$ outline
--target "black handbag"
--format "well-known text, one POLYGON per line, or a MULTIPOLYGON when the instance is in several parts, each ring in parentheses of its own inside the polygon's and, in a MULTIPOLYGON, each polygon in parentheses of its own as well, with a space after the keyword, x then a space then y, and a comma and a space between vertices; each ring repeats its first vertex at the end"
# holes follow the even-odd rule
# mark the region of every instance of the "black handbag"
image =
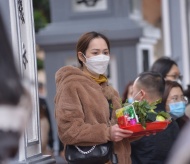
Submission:
POLYGON ((104 164, 110 160, 111 160, 113 151, 113 142, 110 141, 104 144, 97 145, 91 146, 82 146, 66 145, 65 152, 65 157, 68 163, 71 164, 104 164))

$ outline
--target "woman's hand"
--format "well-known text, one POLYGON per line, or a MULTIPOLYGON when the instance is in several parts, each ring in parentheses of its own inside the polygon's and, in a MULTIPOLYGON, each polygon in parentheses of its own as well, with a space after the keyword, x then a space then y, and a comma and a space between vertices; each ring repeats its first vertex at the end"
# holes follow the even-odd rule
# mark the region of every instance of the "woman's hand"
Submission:
POLYGON ((120 141, 124 138, 130 137, 131 136, 133 132, 132 131, 119 128, 118 124, 116 124, 112 126, 111 129, 111 140, 116 142, 120 141))

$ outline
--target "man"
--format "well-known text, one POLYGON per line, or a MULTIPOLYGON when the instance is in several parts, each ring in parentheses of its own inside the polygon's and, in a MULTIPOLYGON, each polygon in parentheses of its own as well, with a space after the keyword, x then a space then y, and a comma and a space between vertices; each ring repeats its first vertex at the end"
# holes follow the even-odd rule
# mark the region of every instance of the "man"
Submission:
POLYGON ((142 73, 138 76, 133 85, 133 98, 136 100, 140 101, 144 99, 148 101, 150 103, 155 101, 161 98, 162 98, 164 91, 165 85, 165 81, 161 75, 161 74, 154 72, 145 72, 143 73, 142 73))
MULTIPOLYGON (((164 164, 167 157, 168 152, 172 143, 172 141, 168 140, 172 134, 172 130, 174 129, 172 124, 171 123, 172 126, 169 125, 167 129, 163 131, 156 134, 157 135, 144 136, 140 139, 131 143, 131 145, 132 153, 131 151, 132 164, 164 164)), ((146 100, 150 103, 151 103, 161 98, 162 98, 164 91, 165 85, 165 81, 161 75, 161 74, 154 72, 144 72, 139 75, 135 81, 133 85, 133 96, 134 100, 143 101, 141 100, 146 100)), ((165 105, 162 103, 160 103, 155 110, 156 112, 161 111, 165 111, 165 105)))

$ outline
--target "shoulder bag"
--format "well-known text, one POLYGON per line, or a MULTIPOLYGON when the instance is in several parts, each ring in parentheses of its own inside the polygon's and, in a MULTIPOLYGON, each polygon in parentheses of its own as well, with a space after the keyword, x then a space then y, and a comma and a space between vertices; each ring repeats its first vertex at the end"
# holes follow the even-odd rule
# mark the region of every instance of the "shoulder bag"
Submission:
POLYGON ((82 146, 66 145, 65 153, 65 157, 68 163, 71 164, 104 164, 110 160, 112 156, 113 144, 110 140, 109 142, 108 142, 104 144, 97 145, 91 146, 82 146))

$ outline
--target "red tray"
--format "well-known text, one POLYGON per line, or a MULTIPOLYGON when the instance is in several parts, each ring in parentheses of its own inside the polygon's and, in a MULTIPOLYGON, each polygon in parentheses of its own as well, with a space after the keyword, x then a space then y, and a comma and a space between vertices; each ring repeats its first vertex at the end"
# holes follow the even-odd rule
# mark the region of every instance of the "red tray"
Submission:
POLYGON ((126 125, 125 122, 118 122, 120 128, 129 130, 133 131, 132 137, 141 136, 150 134, 159 132, 167 128, 167 127, 170 122, 171 121, 154 121, 156 122, 146 123, 146 129, 143 128, 141 124, 130 125, 126 125))

